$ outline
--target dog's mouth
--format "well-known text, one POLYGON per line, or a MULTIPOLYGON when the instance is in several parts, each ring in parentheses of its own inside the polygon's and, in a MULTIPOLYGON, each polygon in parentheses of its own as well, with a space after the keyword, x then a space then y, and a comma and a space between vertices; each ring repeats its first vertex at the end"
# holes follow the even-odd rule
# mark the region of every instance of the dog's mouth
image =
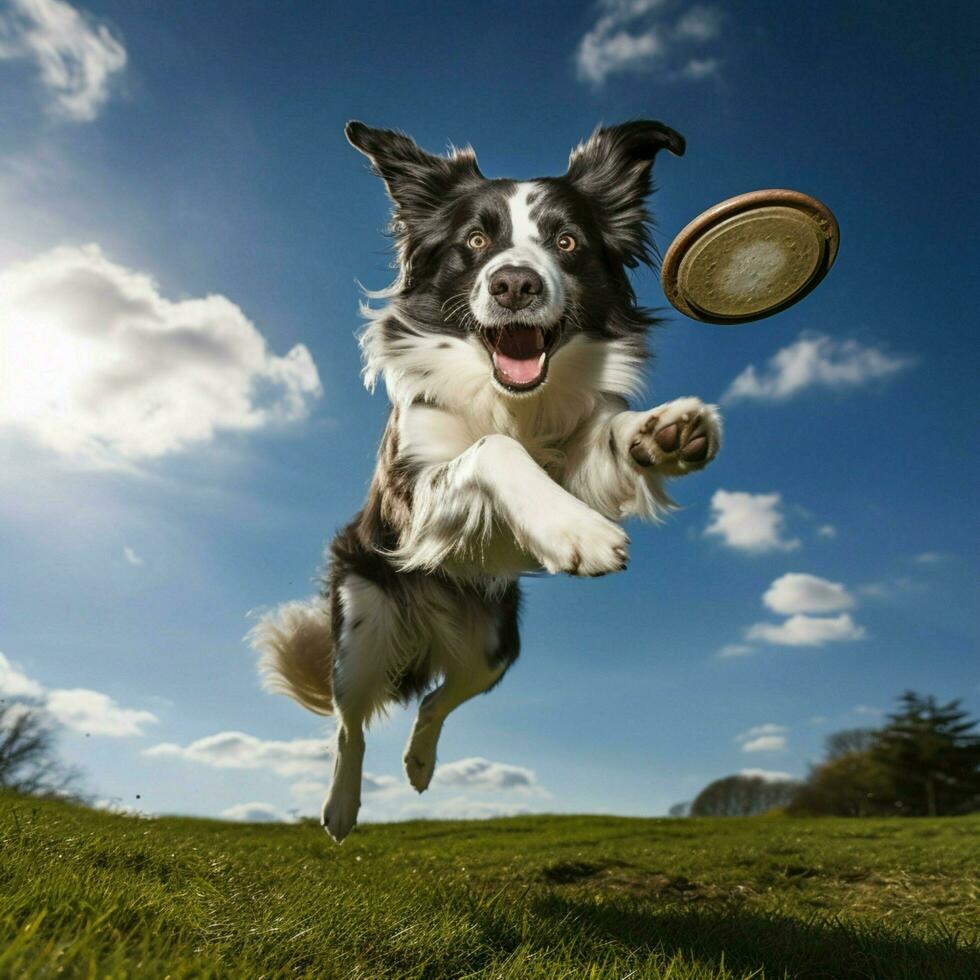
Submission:
POLYGON ((480 332, 483 342, 490 354, 496 381, 504 387, 512 391, 527 391, 539 386, 546 378, 550 355, 558 338, 560 323, 549 326, 517 324, 509 324, 498 327, 486 327, 480 332))

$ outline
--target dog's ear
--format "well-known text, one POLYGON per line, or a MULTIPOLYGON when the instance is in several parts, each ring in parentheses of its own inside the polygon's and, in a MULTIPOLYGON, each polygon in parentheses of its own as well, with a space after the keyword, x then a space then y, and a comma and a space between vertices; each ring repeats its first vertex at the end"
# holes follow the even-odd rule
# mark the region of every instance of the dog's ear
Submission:
POLYGON ((606 245, 628 266, 635 268, 641 261, 651 265, 655 251, 649 229, 650 216, 645 206, 645 198, 652 192, 651 171, 655 156, 663 147, 679 157, 685 150, 685 140, 680 134, 660 122, 641 120, 606 128, 597 128, 590 138, 572 151, 566 176, 576 189, 590 199, 596 211, 606 245))
POLYGON ((415 142, 403 134, 388 130, 371 128, 358 121, 350 121, 344 129, 349 142, 370 160, 374 171, 384 181, 389 195, 395 205, 395 218, 411 224, 414 218, 424 218, 445 203, 446 195, 467 180, 482 179, 473 150, 467 149, 456 150, 448 157, 432 155, 418 147, 415 142))

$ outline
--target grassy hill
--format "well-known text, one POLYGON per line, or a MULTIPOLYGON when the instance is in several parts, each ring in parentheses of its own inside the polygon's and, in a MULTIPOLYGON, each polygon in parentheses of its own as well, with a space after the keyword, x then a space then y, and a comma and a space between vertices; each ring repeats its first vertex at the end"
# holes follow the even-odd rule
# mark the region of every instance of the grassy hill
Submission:
POLYGON ((980 818, 872 821, 787 819, 661 820, 602 817, 523 817, 482 822, 419 822, 359 828, 342 847, 334 846, 316 825, 256 826, 177 818, 147 820, 110 815, 57 803, 0 795, 0 977, 183 977, 450 978, 667 978, 890 977, 947 980, 980 976, 980 818))

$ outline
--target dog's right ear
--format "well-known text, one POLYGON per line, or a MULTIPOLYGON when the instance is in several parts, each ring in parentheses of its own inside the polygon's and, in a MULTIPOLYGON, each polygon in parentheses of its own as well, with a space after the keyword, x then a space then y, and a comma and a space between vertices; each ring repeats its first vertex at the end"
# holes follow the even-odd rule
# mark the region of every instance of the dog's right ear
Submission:
POLYGON ((396 217, 411 224, 412 220, 432 213, 445 203, 447 194, 466 181, 482 179, 473 151, 468 148, 456 150, 448 157, 432 155, 423 150, 406 135, 389 130, 371 128, 358 121, 350 121, 344 129, 349 142, 370 160, 375 173, 381 177, 394 204, 396 217))

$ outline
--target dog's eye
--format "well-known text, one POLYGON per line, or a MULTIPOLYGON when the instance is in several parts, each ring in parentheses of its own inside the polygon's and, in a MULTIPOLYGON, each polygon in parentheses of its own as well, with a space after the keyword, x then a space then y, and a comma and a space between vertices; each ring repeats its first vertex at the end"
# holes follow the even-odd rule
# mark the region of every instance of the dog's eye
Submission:
POLYGON ((566 252, 571 252, 575 250, 577 246, 576 238, 566 233, 559 236, 556 241, 556 244, 559 250, 566 252))
POLYGON ((489 238, 483 232, 477 231, 473 231, 469 236, 467 240, 467 246, 471 249, 479 251, 487 248, 490 243, 489 238))

